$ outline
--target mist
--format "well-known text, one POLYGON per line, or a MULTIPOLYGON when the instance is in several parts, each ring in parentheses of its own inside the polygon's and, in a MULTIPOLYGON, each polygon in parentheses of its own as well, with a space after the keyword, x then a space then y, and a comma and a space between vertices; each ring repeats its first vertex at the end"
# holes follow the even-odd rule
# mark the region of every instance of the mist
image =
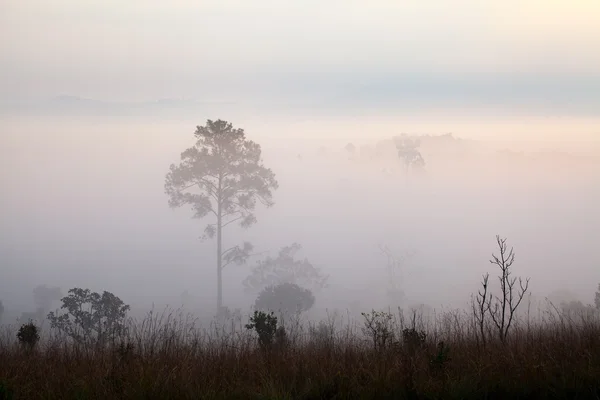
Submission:
POLYGON ((208 120, 224 119, 245 130, 248 138, 261 145, 264 164, 273 170, 279 183, 272 209, 256 208, 257 223, 248 230, 233 228, 224 235, 225 246, 250 241, 255 253, 244 265, 231 265, 223 272, 225 306, 249 310, 256 297, 243 291, 242 283, 259 261, 296 242, 302 246, 300 254, 329 276, 329 286, 316 294, 315 314, 330 309, 362 311, 390 306, 385 294, 390 283, 383 248, 404 261, 396 283, 405 294, 402 306, 463 307, 487 270, 497 234, 507 238, 517 253, 516 274, 531 277, 531 292, 539 299, 561 290, 586 303, 591 302, 600 277, 594 250, 600 218, 597 208, 600 192, 600 69, 597 3, 590 1, 563 2, 507 1, 493 5, 471 0, 448 2, 330 2, 326 4, 260 1, 251 6, 242 2, 105 2, 93 4, 64 0, 53 3, 5 1, 0 5, 0 266, 0 299, 12 317, 34 309, 32 291, 37 285, 112 291, 138 311, 154 306, 180 306, 187 290, 186 310, 211 314, 216 302, 215 240, 200 241, 206 221, 193 220, 189 208, 170 209, 163 187, 169 167, 194 142, 193 131, 208 120), (425 169, 414 176, 405 172, 392 139, 403 134, 420 140, 425 169))
MULTIPOLYGON (((599 279, 595 248, 600 217, 596 209, 600 199, 600 159, 595 142, 570 141, 518 139, 500 130, 515 126, 537 133, 557 127, 504 120, 504 125, 475 120, 461 126, 449 118, 446 127, 463 129, 467 134, 441 132, 442 121, 419 125, 406 119, 357 117, 339 118, 245 117, 240 113, 234 125, 245 129, 248 138, 262 145, 264 164, 275 172, 280 188, 274 192, 275 207, 257 210, 258 223, 246 230, 237 227, 227 231, 223 242, 232 245, 246 240, 254 243, 256 254, 244 265, 230 265, 224 272, 224 305, 249 311, 255 297, 244 292, 241 284, 257 261, 295 242, 303 245, 298 257, 307 259, 329 276, 329 286, 316 295, 315 314, 332 310, 366 311, 391 305, 385 295, 389 282, 383 245, 396 257, 407 256, 396 279, 405 296, 402 306, 464 307, 485 272, 494 272, 488 261, 495 249, 495 234, 506 236, 518 255, 515 267, 519 276, 531 277, 533 295, 540 300, 556 291, 567 291, 578 300, 590 303, 599 279), (419 136, 426 165, 424 174, 407 177, 390 138, 401 133, 419 136), (358 149, 353 156, 343 147, 352 142, 358 149), (474 131, 497 130, 497 135, 478 134, 474 131)), ((0 291, 5 308, 16 314, 33 310, 32 289, 41 283, 63 288, 82 287, 113 292, 138 311, 158 307, 181 307, 183 291, 189 292, 186 309, 208 315, 215 309, 215 240, 199 241, 205 224, 192 218, 187 208, 169 209, 163 187, 169 164, 177 162, 181 152, 192 145, 195 126, 203 124, 208 115, 197 120, 120 117, 6 117, 2 123, 1 266, 0 291)))

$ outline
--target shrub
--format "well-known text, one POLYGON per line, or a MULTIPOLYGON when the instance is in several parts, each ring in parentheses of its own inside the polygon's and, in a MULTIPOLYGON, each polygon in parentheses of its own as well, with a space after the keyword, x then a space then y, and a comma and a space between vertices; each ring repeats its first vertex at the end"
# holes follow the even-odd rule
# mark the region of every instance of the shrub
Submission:
POLYGON ((20 344, 24 347, 28 349, 33 349, 36 345, 40 339, 38 327, 31 321, 27 323, 22 325, 19 330, 17 334, 17 338, 20 344))
POLYGON ((393 318, 391 313, 379 312, 373 310, 369 313, 361 313, 364 318, 364 326, 362 329, 363 333, 372 338, 374 349, 383 349, 390 345, 394 339, 393 326, 393 318))
POLYGON ((68 291, 69 295, 61 300, 63 304, 61 308, 68 311, 60 316, 51 311, 48 315, 52 327, 60 330, 79 343, 93 341, 103 345, 108 338, 114 338, 124 332, 124 322, 129 306, 125 305, 123 301, 112 293, 104 291, 101 295, 88 289, 75 288, 68 291))
POLYGON ((272 312, 268 314, 262 311, 255 311, 252 317, 250 317, 249 322, 245 327, 249 330, 255 330, 258 335, 258 341, 261 348, 266 349, 270 347, 273 343, 277 328, 277 317, 272 312))

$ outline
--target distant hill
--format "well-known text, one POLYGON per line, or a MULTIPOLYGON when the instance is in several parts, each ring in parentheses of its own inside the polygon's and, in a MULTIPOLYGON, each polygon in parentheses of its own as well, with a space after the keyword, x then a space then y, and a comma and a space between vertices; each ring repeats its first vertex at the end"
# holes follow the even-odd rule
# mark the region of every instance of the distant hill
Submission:
POLYGON ((155 101, 139 102, 116 102, 96 100, 69 95, 60 95, 47 100, 35 102, 18 102, 0 104, 0 115, 34 115, 41 116, 45 115, 74 116, 123 116, 167 114, 185 114, 211 110, 236 104, 225 102, 203 102, 194 100, 176 99, 159 99, 155 101))

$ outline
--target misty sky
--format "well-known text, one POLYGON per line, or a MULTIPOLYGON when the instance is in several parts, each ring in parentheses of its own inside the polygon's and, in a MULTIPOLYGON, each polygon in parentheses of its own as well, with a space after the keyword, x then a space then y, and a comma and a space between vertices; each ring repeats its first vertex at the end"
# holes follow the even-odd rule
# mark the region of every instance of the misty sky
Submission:
POLYGON ((489 1, 471 0, 339 1, 209 0, 197 1, 115 0, 93 1, 67 0, 1 0, 0 5, 0 100, 41 98, 64 94, 108 100, 147 100, 168 97, 285 105, 306 104, 321 107, 381 107, 401 104, 427 108, 468 107, 475 106, 541 112, 598 116, 600 108, 600 3, 596 0, 517 0, 489 1))

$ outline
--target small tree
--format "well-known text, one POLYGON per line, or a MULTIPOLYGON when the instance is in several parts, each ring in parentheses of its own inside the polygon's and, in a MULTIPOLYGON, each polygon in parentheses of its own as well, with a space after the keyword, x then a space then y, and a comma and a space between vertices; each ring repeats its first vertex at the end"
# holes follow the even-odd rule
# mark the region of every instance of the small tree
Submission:
POLYGON ((295 259, 295 255, 303 247, 296 243, 282 248, 276 258, 268 257, 263 260, 258 261, 251 274, 244 280, 243 284, 248 292, 257 293, 267 287, 287 283, 297 284, 302 287, 310 288, 313 291, 318 291, 326 286, 328 277, 322 274, 320 270, 306 259, 301 260, 295 259))
POLYGON ((36 345, 40 339, 38 327, 32 322, 34 321, 30 321, 27 323, 22 325, 17 333, 17 337, 21 345, 28 350, 32 350, 36 345))
POLYGON ((217 315, 222 308, 222 273, 224 268, 231 263, 244 263, 250 255, 252 248, 250 242, 223 250, 222 241, 222 230, 231 224, 236 223, 243 228, 248 228, 257 221, 254 212, 257 201, 268 207, 273 206, 272 191, 278 189, 278 184, 272 171, 263 166, 260 145, 247 139, 243 129, 234 129, 231 123, 221 120, 214 121, 208 120, 205 126, 198 126, 194 134, 197 140, 195 145, 181 153, 181 161, 179 165, 172 164, 165 180, 165 192, 169 197, 169 207, 191 206, 195 218, 203 218, 208 215, 214 216, 214 222, 206 225, 203 238, 213 238, 216 234, 217 244, 216 260, 217 276, 217 315))
POLYGON ((277 317, 272 313, 267 313, 257 310, 250 318, 249 323, 245 327, 249 330, 255 330, 258 335, 259 346, 264 350, 268 349, 273 343, 274 338, 277 331, 277 317))
POLYGON ((391 345, 394 340, 394 323, 392 314, 388 312, 378 311, 373 310, 369 313, 361 313, 364 319, 364 325, 362 329, 363 333, 372 339, 375 350, 382 350, 391 345))
POLYGON ((500 284, 500 295, 494 296, 489 292, 488 285, 489 273, 484 275, 482 284, 483 290, 478 293, 477 300, 477 307, 474 306, 474 314, 479 324, 482 337, 485 341, 485 334, 484 330, 486 314, 489 316, 498 333, 499 338, 504 344, 515 317, 516 311, 522 301, 528 290, 529 284, 529 277, 524 282, 522 278, 512 277, 512 269, 515 259, 514 248, 507 249, 506 239, 496 236, 497 244, 499 248, 499 255, 492 254, 491 264, 496 265, 500 270, 500 274, 498 277, 500 284), (519 284, 518 288, 516 285, 517 281, 519 284))
POLYGON ((278 312, 281 317, 284 318, 297 313, 308 311, 315 304, 315 298, 310 290, 302 288, 295 284, 289 283, 284 283, 265 288, 259 295, 255 302, 255 307, 257 310, 278 312))
POLYGON ((119 298, 110 292, 104 291, 101 295, 88 289, 75 288, 68 291, 69 295, 62 299, 62 308, 67 312, 59 316, 52 311, 47 315, 52 327, 58 329, 79 343, 94 341, 102 345, 109 338, 113 338, 124 332, 124 321, 130 308, 119 298))
POLYGON ((403 162, 405 166, 406 171, 407 175, 410 169, 421 169, 425 167, 425 161, 419 150, 420 145, 420 141, 417 139, 412 139, 405 134, 395 138, 395 139, 398 156, 403 162))

